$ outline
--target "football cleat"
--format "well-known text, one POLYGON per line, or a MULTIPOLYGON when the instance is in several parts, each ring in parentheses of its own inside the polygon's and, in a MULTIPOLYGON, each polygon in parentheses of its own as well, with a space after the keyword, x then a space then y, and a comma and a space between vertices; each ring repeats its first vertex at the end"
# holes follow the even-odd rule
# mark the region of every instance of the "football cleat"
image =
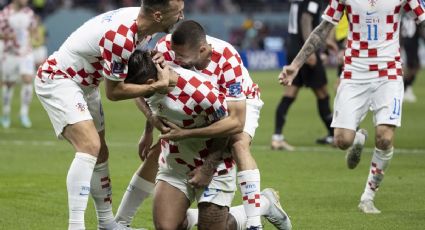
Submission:
POLYGON ((30 118, 26 115, 21 115, 20 118, 21 123, 24 128, 31 128, 32 126, 32 124, 30 118))
POLYGON ((283 209, 279 201, 279 196, 275 190, 271 188, 265 188, 261 193, 262 196, 269 200, 270 204, 267 214, 263 216, 273 225, 279 230, 288 230, 292 229, 291 221, 290 221, 289 217, 283 209))
MULTIPOLYGON (((353 169, 357 166, 360 161, 361 157, 361 154, 363 150, 365 142, 361 143, 357 143, 355 144, 347 150, 346 158, 347 166, 349 169, 353 169)), ((360 129, 356 132, 358 132, 362 133, 365 137, 365 141, 367 140, 368 134, 366 130, 364 129, 360 129)))
POLYGON ((332 136, 327 136, 320 138, 316 139, 316 143, 318 144, 327 145, 332 145, 333 147, 334 143, 334 137, 332 136))
POLYGON ((380 210, 375 207, 373 200, 363 200, 365 201, 361 201, 358 206, 359 210, 363 212, 363 213, 370 214, 380 214, 381 212, 380 210))
POLYGON ((10 128, 11 122, 10 117, 8 116, 3 116, 1 121, 2 125, 2 127, 6 129, 9 128, 10 128))
POLYGON ((294 147, 289 144, 284 140, 272 140, 271 145, 271 149, 274 150, 279 150, 294 151, 295 149, 295 147, 294 147))

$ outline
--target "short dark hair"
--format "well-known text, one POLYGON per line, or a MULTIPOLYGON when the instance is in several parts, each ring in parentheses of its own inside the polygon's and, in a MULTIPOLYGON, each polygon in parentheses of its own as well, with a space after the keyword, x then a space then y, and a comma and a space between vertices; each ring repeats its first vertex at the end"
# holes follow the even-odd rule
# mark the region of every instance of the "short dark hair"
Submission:
POLYGON ((188 45, 192 47, 196 47, 196 48, 200 46, 202 42, 206 41, 206 34, 204 29, 198 22, 191 20, 185 20, 187 21, 183 21, 177 25, 173 33, 172 34, 171 40, 173 44, 178 45, 188 45))
POLYGON ((142 0, 142 5, 143 9, 148 11, 151 10, 161 10, 168 9, 168 8, 170 5, 170 0, 142 0))
POLYGON ((140 84, 144 84, 150 79, 157 80, 157 70, 155 65, 152 59, 152 52, 149 51, 135 50, 131 55, 128 61, 128 71, 127 76, 124 81, 126 83, 140 84))

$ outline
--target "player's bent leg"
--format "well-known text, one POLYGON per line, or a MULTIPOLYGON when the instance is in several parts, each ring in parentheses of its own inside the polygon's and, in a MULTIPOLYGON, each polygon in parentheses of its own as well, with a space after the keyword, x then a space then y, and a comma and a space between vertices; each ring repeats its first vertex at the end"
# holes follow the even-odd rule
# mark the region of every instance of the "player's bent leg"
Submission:
POLYGON ((347 150, 346 155, 346 161, 348 169, 353 169, 357 166, 360 161, 365 142, 367 138, 368 134, 365 129, 360 129, 356 132, 348 129, 336 128, 335 131, 335 142, 336 146, 343 150, 347 150))
POLYGON ((227 221, 230 215, 229 216, 229 211, 228 207, 224 206, 220 206, 215 204, 206 202, 198 203, 199 215, 198 230, 209 230, 224 229, 228 229, 227 226, 227 221))
POLYGON ((21 94, 21 101, 20 118, 22 126, 26 128, 30 128, 32 125, 31 121, 29 117, 29 110, 33 95, 33 76, 31 75, 23 75, 22 79, 21 94))
POLYGON ((155 187, 153 202, 153 218, 155 229, 160 230, 175 230, 184 229, 182 225, 185 221, 186 215, 186 211, 190 205, 189 201, 183 192, 164 181, 159 180, 155 187))
POLYGON ((2 106, 3 104, 2 113, 2 127, 5 128, 9 128, 11 124, 11 119, 10 117, 12 100, 13 96, 15 82, 10 82, 4 81, 6 82, 2 82, 2 106))
POLYGON ((342 150, 347 150, 353 144, 355 136, 355 131, 353 130, 342 128, 335 128, 334 133, 334 142, 336 146, 342 150))
POLYGON ((393 139, 394 135, 395 127, 390 125, 378 125, 376 128, 376 146, 374 150, 368 177, 363 194, 362 194, 360 203, 358 207, 362 212, 369 214, 379 214, 381 211, 376 208, 374 204, 374 198, 384 178, 385 172, 388 167, 393 155, 393 139))
POLYGON ((66 183, 67 183, 69 210, 69 230, 80 229, 85 229, 84 219, 84 215, 90 192, 90 182, 100 149, 100 139, 92 120, 87 120, 66 126, 62 134, 73 146, 76 151, 75 157, 68 171, 66 183))
POLYGON ((154 191, 156 175, 158 171, 158 158, 160 154, 161 149, 159 141, 155 146, 151 148, 147 158, 142 165, 141 165, 133 176, 125 192, 121 202, 118 209, 115 219, 117 222, 127 226, 130 226, 133 219, 138 209, 146 198, 150 196, 154 191))
POLYGON ((260 194, 261 190, 260 183, 260 173, 258 169, 255 161, 251 154, 250 150, 251 136, 245 132, 234 135, 232 138, 232 150, 235 161, 236 161, 239 172, 237 173, 237 177, 238 181, 241 191, 245 212, 248 218, 247 224, 247 228, 254 226, 261 226, 260 201, 260 194))

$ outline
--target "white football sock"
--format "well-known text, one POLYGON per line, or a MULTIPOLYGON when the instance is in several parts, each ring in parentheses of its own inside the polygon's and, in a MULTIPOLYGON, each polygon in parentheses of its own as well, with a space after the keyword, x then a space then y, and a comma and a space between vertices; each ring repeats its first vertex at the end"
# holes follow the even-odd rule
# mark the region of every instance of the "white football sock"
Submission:
POLYGON ((238 205, 240 206, 232 207, 230 208, 229 213, 235 218, 237 225, 237 230, 245 230, 247 226, 246 224, 247 222, 247 217, 245 213, 245 210, 243 205, 238 205))
POLYGON ((14 89, 15 88, 11 87, 10 88, 5 85, 3 85, 2 88, 2 93, 3 111, 3 115, 5 116, 9 116, 11 111, 11 106, 13 94, 14 89))
POLYGON ((136 173, 135 173, 132 178, 123 197, 115 218, 116 221, 124 225, 130 225, 138 209, 144 200, 152 194, 155 186, 155 184, 146 180, 141 177, 136 173))
POLYGON ((362 133, 358 131, 355 134, 355 139, 354 137, 353 145, 359 144, 363 145, 365 144, 366 136, 362 133))
POLYGON ((33 94, 33 86, 30 82, 30 84, 23 84, 21 87, 21 104, 20 115, 23 116, 28 116, 29 110, 30 105, 32 100, 33 94))
POLYGON ((364 191, 361 197, 361 201, 368 200, 374 200, 375 195, 378 190, 381 183, 384 178, 384 174, 389 165, 391 159, 393 155, 393 147, 388 150, 382 150, 375 148, 372 159, 368 177, 364 191))
POLYGON ((248 218, 246 227, 255 226, 261 226, 261 218, 260 185, 260 173, 258 169, 253 170, 248 170, 242 171, 237 173, 238 181, 240 186, 242 198, 243 200, 243 204, 247 218, 248 218))
POLYGON ((93 174, 91 181, 91 189, 90 191, 93 198, 97 214, 98 222, 100 227, 105 227, 103 228, 111 227, 108 225, 115 225, 114 216, 112 210, 112 191, 111 182, 109 174, 108 162, 104 162, 96 165, 94 169, 93 174))
POLYGON ((199 214, 198 209, 188 209, 187 212, 186 216, 187 220, 187 225, 186 229, 189 230, 193 228, 198 222, 198 218, 199 214))
POLYGON ((84 213, 86 209, 89 195, 90 191, 90 182, 92 175, 94 167, 96 163, 97 158, 89 154, 85 153, 77 152, 74 159, 71 164, 68 172, 66 181, 67 185, 68 196, 69 212, 69 230, 80 230, 85 229, 84 220, 84 213))

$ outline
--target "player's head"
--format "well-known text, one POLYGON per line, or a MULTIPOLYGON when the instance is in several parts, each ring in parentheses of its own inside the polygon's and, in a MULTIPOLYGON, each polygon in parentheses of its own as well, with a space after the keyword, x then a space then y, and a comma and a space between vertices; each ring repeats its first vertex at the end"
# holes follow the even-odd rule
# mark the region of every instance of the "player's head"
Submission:
POLYGON ((157 74, 158 72, 154 63, 152 60, 153 53, 149 51, 136 50, 132 54, 129 59, 128 64, 128 72, 127 77, 124 81, 125 83, 142 84, 149 84, 157 81, 157 74))
POLYGON ((195 21, 191 20, 187 20, 180 23, 176 26, 176 28, 172 34, 171 41, 171 49, 174 51, 176 60, 178 62, 185 67, 191 67, 199 65, 199 63, 204 61, 208 55, 209 50, 210 52, 209 46, 206 40, 206 34, 203 28, 200 24, 195 21))
POLYGON ((182 20, 184 17, 183 11, 184 7, 184 0, 142 0, 142 9, 145 14, 151 16, 154 22, 156 27, 161 27, 157 29, 159 31, 168 33, 178 21, 182 20))
POLYGON ((21 8, 22 7, 26 7, 28 4, 29 0, 13 0, 12 2, 17 5, 17 6, 21 8))

